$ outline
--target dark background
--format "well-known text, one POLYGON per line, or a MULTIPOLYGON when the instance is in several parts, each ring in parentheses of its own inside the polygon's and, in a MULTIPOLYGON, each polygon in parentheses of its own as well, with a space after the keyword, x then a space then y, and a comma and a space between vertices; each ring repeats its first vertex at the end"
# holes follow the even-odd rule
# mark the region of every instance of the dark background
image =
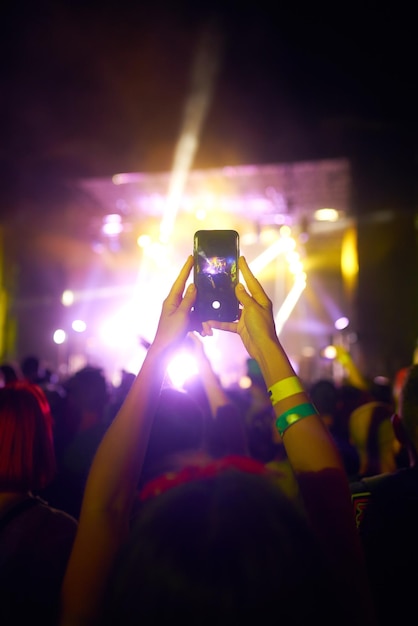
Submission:
MULTIPOLYGON (((396 352, 396 364, 407 359, 418 332, 415 229, 417 144, 416 23, 412 5, 371 3, 322 5, 221 2, 82 2, 61 0, 57 2, 15 2, 2 11, 1 153, 2 178, 0 216, 4 223, 13 226, 14 245, 30 256, 31 230, 59 221, 56 208, 73 194, 68 181, 78 176, 109 176, 116 172, 169 171, 189 95, 196 86, 192 67, 202 45, 214 62, 212 92, 192 167, 203 168, 234 164, 273 163, 349 156, 353 169, 353 210, 359 217, 361 266, 358 304, 364 330, 359 330, 368 349, 386 351, 384 363, 396 352), (400 214, 395 228, 375 224, 368 216, 387 210, 400 214)), ((45 273, 25 272, 26 282, 40 290, 54 290, 45 273)))
POLYGON ((306 7, 302 4, 211 2, 95 2, 59 1, 55 2, 15 2, 2 15, 3 69, 2 77, 3 129, 2 151, 3 173, 9 173, 13 196, 35 188, 44 196, 53 193, 54 181, 61 175, 103 175, 123 171, 169 170, 191 84, 191 67, 203 36, 218 60, 213 92, 194 165, 199 168, 234 163, 264 163, 349 155, 386 157, 407 184, 416 147, 416 60, 415 21, 412 8, 361 4, 306 7))

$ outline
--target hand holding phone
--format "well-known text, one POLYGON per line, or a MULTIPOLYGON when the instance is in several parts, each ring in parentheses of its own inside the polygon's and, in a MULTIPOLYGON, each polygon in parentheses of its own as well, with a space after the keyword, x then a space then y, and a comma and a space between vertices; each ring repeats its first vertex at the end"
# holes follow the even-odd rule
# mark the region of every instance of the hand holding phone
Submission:
POLYGON ((238 320, 239 314, 239 303, 235 294, 235 288, 238 282, 239 235, 236 230, 199 230, 194 235, 193 255, 194 259, 194 281, 197 291, 196 301, 194 307, 194 315, 199 322, 214 320, 225 322, 232 322, 238 320))

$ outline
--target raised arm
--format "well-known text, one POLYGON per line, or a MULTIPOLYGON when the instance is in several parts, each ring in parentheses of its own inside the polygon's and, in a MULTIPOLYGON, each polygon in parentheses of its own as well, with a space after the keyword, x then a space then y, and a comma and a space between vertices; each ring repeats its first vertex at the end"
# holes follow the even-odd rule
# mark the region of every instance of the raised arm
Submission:
POLYGON ((226 406, 232 404, 224 389, 206 353, 201 339, 194 333, 190 333, 189 338, 193 345, 194 353, 196 360, 203 387, 209 404, 212 417, 216 417, 217 412, 220 407, 226 406))
POLYGON ((365 391, 369 391, 369 384, 360 371, 354 362, 350 352, 344 347, 340 345, 335 345, 336 353, 336 359, 344 369, 347 383, 357 388, 365 391))
POLYGON ((184 293, 186 282, 193 265, 193 258, 189 256, 164 303, 155 338, 147 353, 145 360, 124 402, 105 435, 94 458, 89 474, 81 511, 78 530, 63 584, 61 626, 93 626, 98 615, 108 575, 119 547, 127 536, 132 505, 135 495, 161 387, 163 382, 168 358, 173 350, 184 338, 189 330, 189 314, 195 299, 195 288, 192 283, 184 293))
POLYGON ((245 259, 240 257, 239 267, 245 280, 249 294, 241 283, 236 287, 236 294, 243 307, 239 323, 224 323, 210 322, 211 327, 238 333, 251 357, 257 361, 270 394, 276 417, 276 425, 283 440, 287 455, 297 478, 307 515, 329 558, 341 583, 341 587, 351 604, 360 603, 353 611, 363 613, 354 624, 372 623, 374 619, 366 577, 364 559, 352 511, 349 485, 342 461, 328 430, 317 413, 290 362, 276 334, 271 302, 259 282, 251 272, 245 259))

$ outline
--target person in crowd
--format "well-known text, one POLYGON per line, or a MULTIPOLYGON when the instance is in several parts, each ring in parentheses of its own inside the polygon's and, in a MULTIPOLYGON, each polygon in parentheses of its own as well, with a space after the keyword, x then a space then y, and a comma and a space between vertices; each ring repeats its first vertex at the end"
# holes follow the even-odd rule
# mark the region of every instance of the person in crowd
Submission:
POLYGON ((10 363, 2 363, 0 366, 0 381, 1 387, 11 382, 19 380, 19 371, 17 367, 10 363))
POLYGON ((349 480, 358 476, 359 466, 359 457, 357 449, 350 441, 346 424, 343 414, 342 402, 344 401, 341 386, 336 383, 332 380, 325 378, 321 378, 310 385, 309 390, 309 395, 313 404, 330 432, 337 446, 342 457, 349 480))
POLYGON ((155 413, 140 478, 139 489, 141 490, 146 483, 159 476, 176 471, 185 465, 201 459, 207 460, 208 456, 204 448, 203 415, 201 408, 197 403, 186 391, 177 389, 169 386, 162 388, 155 413))
POLYGON ((26 381, 14 381, 0 389, 0 623, 9 626, 31 623, 54 626, 57 622, 61 584, 77 527, 77 521, 61 511, 55 509, 35 495, 54 478, 55 463, 52 433, 52 418, 46 396, 40 388, 26 381))
POLYGON ((42 388, 47 398, 54 420, 56 432, 61 423, 65 397, 65 391, 61 384, 58 380, 58 376, 53 373, 50 369, 43 364, 41 358, 34 354, 28 354, 21 359, 20 364, 20 372, 23 379, 42 388))
POLYGON ((349 419, 349 432, 350 440, 358 452, 359 462, 358 477, 371 476, 386 472, 391 472, 397 469, 397 457, 401 450, 401 445, 395 435, 391 419, 393 412, 392 406, 381 402, 371 401, 361 405, 352 412, 349 419))
POLYGON ((38 356, 30 354, 22 358, 20 362, 20 368, 23 378, 31 383, 39 385, 44 382, 45 378, 45 373, 44 369, 41 365, 41 362, 38 356))
POLYGON ((412 364, 403 377, 403 385, 399 392, 397 411, 392 417, 394 431, 401 445, 405 447, 409 460, 409 466, 364 478, 351 484, 352 498, 355 515, 366 557, 368 572, 380 626, 390 626, 409 623, 416 610, 416 582, 414 574, 418 563, 418 544, 417 540, 418 516, 418 364, 412 364))
MULTIPOLYGON (((214 370, 211 362, 205 351, 203 343, 196 333, 189 333, 187 339, 195 357, 198 369, 199 387, 194 379, 194 389, 200 388, 200 399, 203 413, 205 418, 204 423, 204 445, 209 455, 214 458, 219 458, 229 455, 248 455, 248 449, 244 417, 239 405, 224 388, 218 375, 214 370)), ((191 391, 191 385, 185 387, 191 391)))
POLYGON ((270 407, 266 407, 253 412, 251 405, 246 415, 246 435, 248 443, 249 454, 253 458, 261 462, 266 463, 272 462, 281 451, 283 447, 280 439, 275 428, 275 418, 273 409, 270 403, 270 407))
POLYGON ((363 555, 353 516, 349 486, 342 461, 328 431, 312 405, 276 334, 271 302, 242 256, 238 263, 248 289, 239 283, 235 292, 243 308, 238 323, 204 322, 200 334, 211 335, 214 329, 238 333, 250 356, 258 361, 274 408, 276 423, 303 497, 304 513, 300 513, 286 496, 264 475, 265 468, 253 460, 237 456, 230 464, 219 458, 184 476, 184 469, 148 497, 135 525, 131 528, 131 513, 169 357, 190 330, 192 308, 196 297, 196 287, 186 283, 193 266, 193 256, 189 256, 163 304, 155 338, 122 407, 105 434, 92 463, 84 495, 78 530, 63 584, 60 625, 161 623, 161 619, 178 619, 183 624, 238 624, 251 618, 270 619, 277 614, 281 624, 375 624, 363 555))
POLYGON ((105 420, 109 423, 111 422, 117 413, 126 397, 127 394, 135 378, 135 373, 122 369, 120 373, 120 383, 116 386, 112 386, 109 395, 108 403, 107 403, 105 420))
MULTIPOLYGON (((248 357, 246 362, 248 375, 252 385, 244 391, 235 392, 224 389, 205 352, 202 340, 194 333, 188 334, 193 343, 200 373, 199 378, 199 387, 203 393, 202 405, 208 416, 205 423, 205 448, 211 458, 222 458, 233 455, 246 456, 264 465, 273 480, 277 481, 282 491, 298 503, 298 486, 288 459, 280 436, 274 426, 274 411, 260 370, 255 360, 248 357)), ((196 393, 197 382, 194 378, 193 389, 196 393)))
POLYGON ((388 377, 384 376, 377 376, 373 378, 370 384, 370 393, 372 400, 391 406, 393 410, 395 406, 395 401, 393 391, 393 385, 391 381, 388 377))
POLYGON ((91 463, 98 446, 108 426, 106 419, 106 410, 109 398, 109 386, 106 377, 101 368, 88 365, 82 368, 69 377, 65 385, 66 396, 65 403, 60 422, 55 425, 55 444, 57 456, 57 472, 55 478, 42 495, 53 505, 78 519, 86 480, 91 463))

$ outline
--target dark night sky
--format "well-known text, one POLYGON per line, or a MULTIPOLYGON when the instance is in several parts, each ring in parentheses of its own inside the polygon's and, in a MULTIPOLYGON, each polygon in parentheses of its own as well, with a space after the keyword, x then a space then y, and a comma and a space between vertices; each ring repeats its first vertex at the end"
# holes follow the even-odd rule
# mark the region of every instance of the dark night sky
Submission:
POLYGON ((209 32, 210 46, 217 51, 218 64, 211 97, 193 167, 215 167, 227 164, 275 162, 339 156, 352 152, 374 150, 392 153, 395 162, 404 150, 403 159, 411 166, 416 143, 416 46, 412 11, 389 8, 337 4, 333 9, 294 4, 278 9, 276 3, 260 1, 252 3, 218 2, 137 2, 135 6, 124 1, 103 3, 68 1, 15 2, 3 14, 2 27, 3 63, 2 80, 2 169, 12 203, 24 201, 28 194, 40 202, 53 192, 56 182, 67 175, 107 175, 122 171, 169 171, 192 84, 191 73, 201 38, 209 32))

